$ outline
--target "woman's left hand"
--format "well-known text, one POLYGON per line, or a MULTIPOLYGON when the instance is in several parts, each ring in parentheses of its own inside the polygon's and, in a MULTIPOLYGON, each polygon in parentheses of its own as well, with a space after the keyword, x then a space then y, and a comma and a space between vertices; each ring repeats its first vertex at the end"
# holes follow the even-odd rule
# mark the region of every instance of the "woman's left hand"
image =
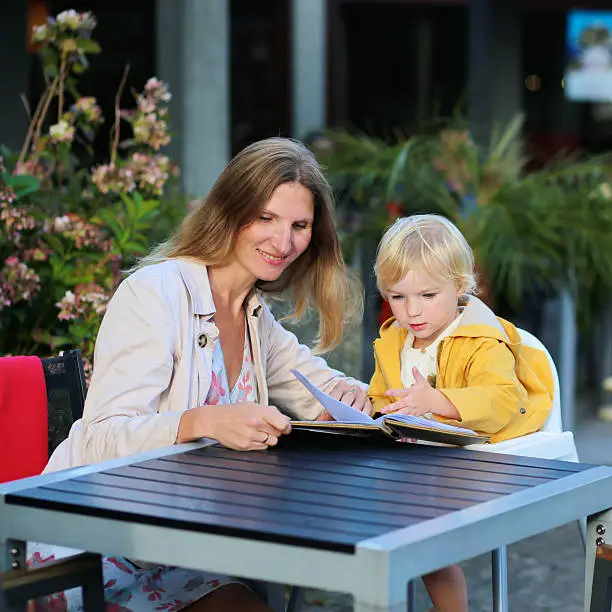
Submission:
MULTIPOLYGON (((366 414, 371 415, 373 408, 371 403, 364 390, 360 386, 344 381, 339 381, 328 395, 351 406, 357 410, 366 414)), ((332 416, 326 411, 317 420, 326 421, 334 420, 332 416)))

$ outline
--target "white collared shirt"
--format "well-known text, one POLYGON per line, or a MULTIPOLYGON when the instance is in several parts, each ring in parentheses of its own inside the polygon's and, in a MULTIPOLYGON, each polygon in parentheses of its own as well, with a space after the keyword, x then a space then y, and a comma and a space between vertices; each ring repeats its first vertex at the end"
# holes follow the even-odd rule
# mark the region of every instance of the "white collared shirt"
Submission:
POLYGON ((402 349, 400 358, 401 362, 400 366, 401 378, 404 388, 409 388, 414 384, 413 367, 417 367, 422 376, 428 379, 432 387, 435 387, 435 377, 437 374, 437 351, 441 340, 453 333, 458 326, 460 322, 463 312, 461 312, 438 337, 435 341, 425 348, 413 348, 414 336, 409 330, 402 349))

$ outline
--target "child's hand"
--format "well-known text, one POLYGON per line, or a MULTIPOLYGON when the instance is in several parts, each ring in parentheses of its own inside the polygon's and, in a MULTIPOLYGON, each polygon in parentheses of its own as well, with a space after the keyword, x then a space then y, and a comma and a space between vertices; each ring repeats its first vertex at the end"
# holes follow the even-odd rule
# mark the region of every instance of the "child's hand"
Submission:
POLYGON ((390 389, 385 393, 389 396, 402 398, 382 408, 381 411, 384 414, 399 413, 416 416, 422 416, 428 413, 436 414, 450 419, 461 420, 461 416, 455 407, 446 396, 431 386, 425 377, 424 378, 415 366, 412 370, 415 382, 409 389, 390 389))

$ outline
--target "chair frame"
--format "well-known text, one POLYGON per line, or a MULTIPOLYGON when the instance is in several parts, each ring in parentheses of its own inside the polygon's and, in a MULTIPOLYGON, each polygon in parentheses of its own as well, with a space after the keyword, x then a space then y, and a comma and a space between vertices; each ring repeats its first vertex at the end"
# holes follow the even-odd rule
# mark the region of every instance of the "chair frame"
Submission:
MULTIPOLYGON (((545 345, 535 336, 528 331, 517 328, 523 345, 541 350, 546 356, 551 369, 553 381, 553 404, 549 415, 540 431, 516 439, 518 445, 513 449, 512 444, 507 444, 508 441, 499 443, 498 452, 510 454, 526 454, 518 448, 519 441, 523 442, 533 436, 537 436, 541 432, 565 438, 570 435, 573 447, 572 460, 578 461, 577 453, 571 432, 563 432, 560 387, 556 365, 545 345)), ((508 612, 509 608, 508 591, 508 563, 507 548, 503 547, 492 551, 491 555, 492 563, 492 603, 494 612, 508 612)), ((584 521, 578 521, 583 546, 586 542, 586 538, 584 521)), ((496 444, 482 446, 482 448, 471 448, 471 450, 481 450, 495 453, 496 444)), ((554 458, 567 460, 568 456, 554 458)), ((414 606, 409 607, 409 612, 414 611, 414 606)))
POLYGON ((7 612, 22 610, 28 601, 46 595, 78 587, 82 588, 83 598, 83 608, 85 612, 104 612, 106 605, 104 601, 104 592, 101 555, 89 553, 81 553, 68 558, 48 563, 44 566, 28 569, 19 569, 0 575, 0 589, 7 612))
POLYGON ((591 599, 589 608, 590 612, 609 612, 612 604, 612 545, 603 544, 597 547, 595 561, 593 571, 593 575, 591 595, 591 599))
POLYGON ((74 349, 63 352, 58 356, 41 359, 47 391, 60 388, 58 376, 68 375, 73 377, 77 384, 72 386, 68 390, 70 397, 73 422, 82 417, 83 408, 86 394, 86 380, 82 358, 80 350, 74 349))
MULTIPOLYGON (((81 553, 34 568, 25 568, 24 555, 15 549, 14 570, 0 574, 0 610, 10 612, 24 609, 28 600, 77 587, 82 587, 83 597, 84 612, 103 612, 105 608, 101 554, 81 553)), ((47 396, 50 390, 63 388, 67 390, 70 396, 70 405, 73 422, 82 417, 86 393, 86 381, 81 353, 77 348, 62 353, 58 356, 41 359, 44 374, 47 396), (76 383, 68 386, 64 385, 66 375, 76 383)))

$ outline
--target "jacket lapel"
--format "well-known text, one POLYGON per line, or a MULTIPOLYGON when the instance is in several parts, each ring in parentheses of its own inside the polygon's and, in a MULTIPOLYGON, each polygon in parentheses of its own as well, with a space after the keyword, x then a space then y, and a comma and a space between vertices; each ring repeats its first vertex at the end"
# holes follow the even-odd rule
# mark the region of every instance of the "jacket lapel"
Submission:
MULTIPOLYGON (((201 321, 195 327, 199 333, 210 334, 212 341, 217 342, 218 330, 211 321, 216 311, 208 277, 207 266, 195 260, 178 259, 180 272, 191 301, 193 309, 193 315, 201 321)), ((246 317, 258 388, 259 402, 265 405, 268 401, 268 394, 261 352, 259 329, 259 318, 262 307, 261 300, 257 292, 253 292, 246 300, 246 317)), ((212 342, 205 356, 204 370, 209 373, 212 368, 212 352, 213 344, 212 342)), ((210 380, 208 380, 208 386, 204 385, 201 391, 207 393, 210 385, 210 380)), ((197 355, 201 352, 196 345, 197 355)), ((198 333, 195 340, 198 344, 198 333)))
POLYGON ((396 326, 374 342, 374 349, 376 358, 384 380, 389 388, 400 389, 402 388, 400 356, 407 333, 408 332, 396 326))
POLYGON ((259 402, 264 405, 268 405, 268 393, 261 353, 261 346, 259 334, 259 319, 263 308, 259 297, 255 292, 248 298, 246 307, 248 328, 258 388, 259 402))

